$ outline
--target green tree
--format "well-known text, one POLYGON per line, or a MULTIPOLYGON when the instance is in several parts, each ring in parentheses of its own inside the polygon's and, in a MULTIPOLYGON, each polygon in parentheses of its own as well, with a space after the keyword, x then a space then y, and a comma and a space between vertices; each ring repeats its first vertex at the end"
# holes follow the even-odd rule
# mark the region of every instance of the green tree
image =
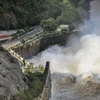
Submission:
POLYGON ((0 51, 2 51, 3 53, 4 49, 0 43, 0 51))
POLYGON ((66 11, 62 12, 62 14, 56 19, 56 23, 59 24, 71 24, 81 22, 81 18, 77 10, 78 9, 72 8, 74 9, 70 9, 66 11))
MULTIPOLYGON (((72 10, 70 9, 75 9, 77 13, 80 11, 81 16, 85 16, 86 17, 81 17, 81 19, 83 18, 87 18, 90 9, 90 5, 89 1, 92 1, 90 0, 0 0, 0 29, 10 29, 23 28, 27 26, 32 26, 40 24, 41 20, 45 19, 49 19, 51 17, 55 19, 62 19, 57 17, 59 16, 63 16, 62 15, 66 16, 63 14, 68 12, 69 15, 69 10, 71 10, 70 14, 73 16, 73 14, 71 14, 72 10), (82 13, 81 11, 82 8, 82 13)), ((71 16, 72 19, 73 23, 77 20, 74 20, 74 22, 73 19, 75 19, 75 16, 72 18, 71 16)), ((68 14, 67 16, 69 16, 68 14)))
POLYGON ((22 44, 25 44, 25 40, 23 38, 21 41, 22 44))
POLYGON ((50 18, 46 20, 42 20, 41 23, 41 27, 43 27, 44 31, 48 31, 51 32, 56 30, 57 26, 55 22, 54 18, 50 18))

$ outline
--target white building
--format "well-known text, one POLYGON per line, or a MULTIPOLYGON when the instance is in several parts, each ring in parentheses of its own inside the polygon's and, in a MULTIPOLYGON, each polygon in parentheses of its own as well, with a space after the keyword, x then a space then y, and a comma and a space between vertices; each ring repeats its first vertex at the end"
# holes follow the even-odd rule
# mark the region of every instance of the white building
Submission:
POLYGON ((57 30, 55 31, 60 32, 64 29, 68 30, 69 29, 69 25, 60 25, 57 29, 57 30))

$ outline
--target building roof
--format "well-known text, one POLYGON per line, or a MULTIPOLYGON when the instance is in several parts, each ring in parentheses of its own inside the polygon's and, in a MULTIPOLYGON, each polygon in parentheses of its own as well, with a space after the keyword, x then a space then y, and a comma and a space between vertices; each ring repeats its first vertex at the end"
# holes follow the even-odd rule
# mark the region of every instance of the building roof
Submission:
POLYGON ((60 27, 69 27, 69 25, 60 25, 60 27))
POLYGON ((12 38, 10 35, 0 35, 0 41, 3 40, 9 39, 12 38))

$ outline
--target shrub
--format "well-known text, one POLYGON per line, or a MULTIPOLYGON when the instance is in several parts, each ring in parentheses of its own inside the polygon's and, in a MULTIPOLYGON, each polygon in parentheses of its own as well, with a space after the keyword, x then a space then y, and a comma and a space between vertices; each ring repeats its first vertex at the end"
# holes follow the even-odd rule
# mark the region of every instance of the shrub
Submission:
POLYGON ((55 19, 54 18, 50 18, 46 20, 42 20, 41 23, 41 27, 43 27, 44 31, 48 31, 51 32, 56 30, 57 26, 55 22, 55 19))
POLYGON ((14 58, 10 58, 10 63, 15 63, 15 59, 14 58))
POLYGON ((17 30, 16 34, 20 34, 22 32, 19 30, 17 30))
POLYGON ((4 52, 4 48, 0 45, 0 51, 4 52))
POLYGON ((68 32, 68 29, 63 29, 60 31, 64 34, 68 32))
POLYGON ((23 38, 21 41, 22 44, 25 44, 25 40, 23 38))
POLYGON ((42 74, 38 72, 34 72, 36 73, 29 73, 29 75, 27 76, 30 82, 30 84, 29 89, 28 89, 23 92, 22 92, 15 96, 16 98, 13 99, 15 100, 34 100, 34 97, 35 99, 38 95, 39 97, 39 95, 42 91, 43 87, 42 78, 42 74), (16 99, 17 98, 19 99, 16 99))
POLYGON ((2 60, 0 58, 0 64, 2 64, 2 60))
POLYGON ((18 38, 18 35, 15 33, 11 35, 12 37, 12 39, 14 39, 18 38))
POLYGON ((30 29, 29 25, 28 27, 27 25, 24 29, 25 32, 28 32, 30 29))

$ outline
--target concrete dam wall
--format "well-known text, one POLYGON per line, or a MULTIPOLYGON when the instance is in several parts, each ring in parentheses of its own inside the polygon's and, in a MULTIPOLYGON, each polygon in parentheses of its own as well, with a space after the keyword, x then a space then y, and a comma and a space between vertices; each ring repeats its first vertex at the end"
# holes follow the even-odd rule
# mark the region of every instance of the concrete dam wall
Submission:
MULTIPOLYGON (((44 50, 50 46, 53 45, 57 44, 60 45, 66 45, 66 43, 69 38, 69 36, 72 34, 64 34, 56 36, 41 38, 43 39, 39 39, 36 41, 32 41, 32 42, 28 44, 23 47, 20 46, 17 48, 13 50, 20 55, 24 58, 25 58, 25 59, 33 56, 44 50)), ((49 100, 51 93, 51 81, 50 66, 48 61, 46 64, 46 65, 43 77, 43 82, 44 86, 42 91, 40 95, 36 98, 33 100, 49 100)))
POLYGON ((44 86, 41 94, 36 98, 33 100, 49 100, 51 93, 51 78, 50 69, 50 65, 48 61, 46 64, 45 72, 44 70, 43 80, 44 86))
POLYGON ((29 58, 35 55, 44 50, 50 46, 57 44, 60 45, 65 45, 70 35, 71 34, 63 34, 61 35, 49 37, 47 37, 37 40, 38 41, 34 41, 29 44, 28 44, 24 47, 19 46, 19 47, 14 49, 15 53, 16 52, 24 58, 27 59, 25 58, 29 58))

